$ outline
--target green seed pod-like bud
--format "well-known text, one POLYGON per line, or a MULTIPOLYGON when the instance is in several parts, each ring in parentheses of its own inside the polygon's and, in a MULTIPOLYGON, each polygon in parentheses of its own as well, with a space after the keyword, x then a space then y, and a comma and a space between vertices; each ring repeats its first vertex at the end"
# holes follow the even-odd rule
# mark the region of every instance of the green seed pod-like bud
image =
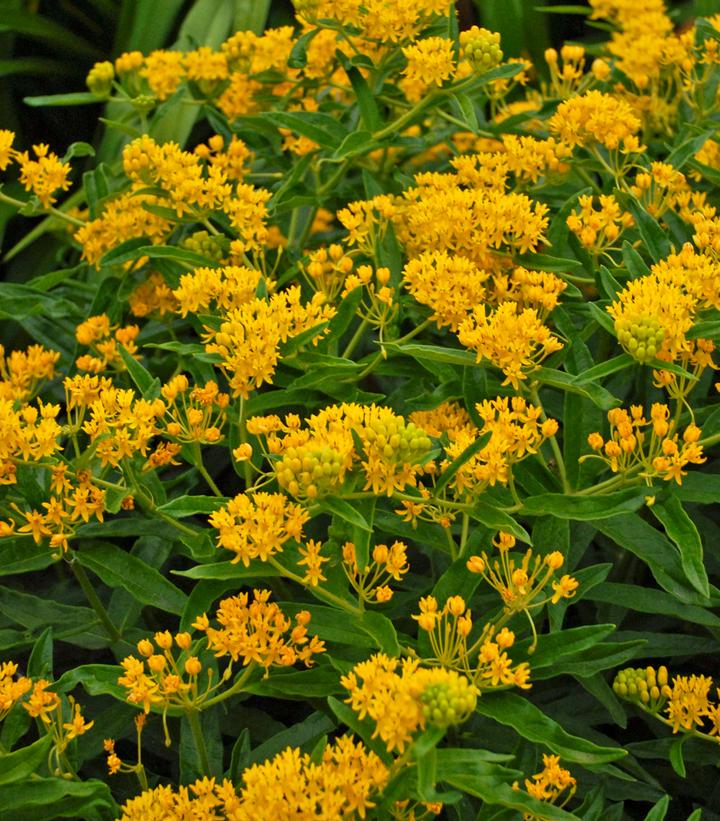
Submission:
POLYGON ((644 364, 654 359, 661 348, 664 340, 665 332, 660 326, 658 320, 653 317, 644 317, 634 321, 622 318, 616 321, 615 326, 616 334, 619 342, 624 349, 639 362, 644 364))
POLYGON ((109 98, 115 74, 113 63, 108 61, 96 62, 86 77, 86 83, 90 92, 98 98, 104 99, 109 98))
POLYGON ((476 71, 484 73, 498 66, 503 61, 503 53, 500 46, 500 34, 474 25, 472 28, 461 33, 460 40, 464 56, 476 71))

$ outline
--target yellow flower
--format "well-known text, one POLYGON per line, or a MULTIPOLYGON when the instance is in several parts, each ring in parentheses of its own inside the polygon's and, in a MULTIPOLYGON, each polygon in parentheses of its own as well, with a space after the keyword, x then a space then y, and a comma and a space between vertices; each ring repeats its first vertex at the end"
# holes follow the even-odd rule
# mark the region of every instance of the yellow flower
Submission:
POLYGON ((20 181, 24 186, 26 191, 32 191, 38 198, 45 209, 49 208, 57 201, 54 195, 57 190, 67 191, 71 184, 68 178, 71 169, 69 164, 63 163, 55 153, 49 151, 49 147, 43 143, 32 147, 37 159, 31 160, 28 152, 18 152, 15 157, 20 168, 20 181))
POLYGON ((412 45, 403 48, 402 51, 407 60, 407 65, 403 72, 410 82, 420 82, 427 86, 439 86, 453 74, 455 67, 452 41, 441 37, 434 36, 415 41, 412 45))

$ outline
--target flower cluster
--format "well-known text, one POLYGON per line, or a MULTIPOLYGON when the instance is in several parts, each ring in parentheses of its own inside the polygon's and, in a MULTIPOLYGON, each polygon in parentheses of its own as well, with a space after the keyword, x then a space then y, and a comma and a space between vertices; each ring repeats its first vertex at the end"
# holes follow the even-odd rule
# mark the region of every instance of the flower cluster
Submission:
POLYGON ((386 745, 388 751, 403 752, 417 731, 429 724, 444 727, 465 722, 474 710, 478 691, 465 676, 441 667, 429 668, 421 667, 417 659, 399 660, 380 653, 356 665, 340 682, 351 693, 347 701, 361 720, 367 716, 375 723, 374 737, 379 737, 386 745))
POLYGON ((598 458, 602 459, 613 472, 627 477, 636 474, 648 480, 655 476, 682 484, 682 477, 686 475, 685 467, 690 464, 701 464, 706 461, 700 441, 701 429, 692 423, 684 430, 681 441, 676 421, 671 420, 668 405, 655 402, 651 408, 650 420, 645 419, 643 406, 632 406, 629 410, 616 408, 609 411, 610 435, 606 441, 597 431, 589 435, 588 442, 598 458))
POLYGON ((451 668, 461 671, 479 691, 516 686, 525 689, 529 688, 530 669, 526 661, 515 665, 507 652, 515 642, 515 634, 504 627, 498 631, 494 624, 486 624, 476 638, 471 637, 473 626, 472 614, 462 596, 456 595, 448 598, 441 609, 434 596, 426 596, 419 601, 420 613, 411 617, 418 622, 419 628, 426 633, 433 653, 432 661, 446 668, 451 668))
POLYGON ((716 699, 720 699, 720 692, 716 688, 715 700, 710 692, 713 687, 713 678, 702 675, 676 675, 671 678, 665 665, 655 669, 650 666, 644 668, 627 668, 617 672, 612 688, 618 696, 636 704, 672 728, 673 733, 683 732, 720 740, 720 704, 716 699))
MULTIPOLYGON (((561 808, 566 806, 575 793, 577 786, 576 780, 567 769, 560 766, 560 756, 543 754, 543 769, 530 778, 524 780, 525 789, 532 797, 561 808)), ((543 816, 536 815, 532 813, 523 813, 524 821, 542 821, 543 816)), ((516 781, 512 789, 519 790, 519 785, 516 781)))

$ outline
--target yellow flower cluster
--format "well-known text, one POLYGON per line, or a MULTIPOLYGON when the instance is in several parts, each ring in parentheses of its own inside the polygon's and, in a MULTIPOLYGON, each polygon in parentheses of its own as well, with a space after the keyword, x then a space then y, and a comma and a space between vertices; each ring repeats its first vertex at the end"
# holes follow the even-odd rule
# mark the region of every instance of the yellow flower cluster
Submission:
MULTIPOLYGON (((576 780, 567 769, 560 766, 560 756, 543 754, 543 769, 530 778, 524 780, 525 789, 528 794, 537 799, 561 808, 565 807, 575 793, 577 785, 576 780)), ((523 821, 543 821, 543 816, 532 813, 523 813, 523 821)), ((512 789, 519 790, 519 785, 516 781, 512 789)))
POLYGON ((59 405, 44 404, 39 398, 36 406, 28 404, 16 410, 15 402, 9 399, 0 399, 0 484, 15 484, 16 460, 37 462, 56 453, 60 449, 59 440, 62 430, 56 419, 60 411, 59 405))
POLYGON ((137 286, 128 297, 128 304, 133 315, 139 318, 144 318, 152 315, 162 317, 174 314, 178 309, 177 301, 172 291, 161 274, 153 271, 146 280, 137 286))
POLYGON ((468 317, 459 325, 458 336, 460 343, 477 353, 477 363, 486 359, 506 375, 502 385, 511 385, 517 390, 519 386, 546 357, 562 349, 563 345, 543 322, 535 308, 521 308, 516 302, 506 301, 499 304, 495 311, 488 312, 485 305, 476 306, 468 317))
POLYGON ((433 311, 431 317, 440 329, 447 325, 454 333, 473 307, 485 299, 485 285, 488 275, 470 260, 461 256, 450 255, 445 251, 426 251, 406 264, 403 271, 403 276, 406 287, 419 303, 429 306, 433 311))
POLYGON ((579 208, 571 213, 566 220, 568 227, 578 238, 583 247, 597 254, 605 253, 610 250, 616 250, 622 233, 635 224, 632 217, 628 212, 623 212, 614 196, 610 195, 599 195, 599 208, 595 208, 594 199, 591 195, 581 195, 578 199, 579 208))
POLYGON ((547 226, 547 205, 533 201, 526 195, 514 192, 507 193, 496 186, 489 188, 464 188, 455 174, 421 174, 416 176, 416 186, 406 190, 396 205, 396 214, 393 220, 398 237, 411 259, 425 251, 436 250, 466 257, 482 268, 492 264, 492 251, 524 253, 535 250, 544 239, 544 233, 547 226))
POLYGON ((415 485, 425 457, 431 448, 431 441, 422 429, 386 408, 375 405, 363 406, 348 403, 327 407, 306 420, 306 427, 301 428, 299 419, 291 415, 284 425, 278 417, 259 417, 248 420, 249 433, 266 435, 270 455, 282 457, 273 464, 279 485, 298 498, 312 498, 332 492, 339 487, 356 460, 360 461, 366 482, 365 489, 391 496, 395 489, 402 490, 408 485, 415 485), (362 451, 357 453, 354 435, 360 439, 362 451))
POLYGON ((81 428, 88 436, 102 465, 118 466, 122 460, 132 457, 137 454, 147 455, 151 439, 159 432, 158 421, 166 413, 166 407, 162 399, 148 400, 141 398, 131 389, 122 390, 113 387, 101 389, 97 398, 93 399, 88 408, 90 415, 81 428))
POLYGON ((668 361, 680 360, 682 364, 703 365, 708 363, 694 362, 695 346, 687 337, 698 312, 704 308, 718 306, 717 292, 718 270, 711 258, 694 250, 690 244, 686 244, 680 251, 652 266, 649 274, 629 282, 619 294, 617 299, 607 310, 614 320, 618 340, 626 351, 643 363, 655 358, 668 361))
POLYGON ((32 147, 36 158, 32 159, 27 151, 23 152, 13 150, 11 146, 14 136, 12 132, 3 130, 4 139, 0 143, 0 170, 4 170, 7 166, 10 159, 14 160, 19 166, 19 179, 26 191, 31 191, 39 200, 44 209, 48 209, 57 201, 56 192, 61 191, 67 191, 71 185, 69 178, 71 169, 69 164, 61 160, 55 153, 50 151, 47 144, 39 144, 32 147))
POLYGON ((214 381, 207 382, 204 387, 196 386, 191 389, 188 378, 183 374, 178 374, 162 387, 161 393, 167 404, 165 427, 167 435, 178 442, 195 442, 201 444, 216 444, 222 439, 222 431, 230 398, 228 394, 222 393, 214 381))
POLYGON ((312 616, 306 611, 299 611, 295 617, 295 624, 284 615, 277 604, 269 601, 270 590, 254 590, 252 602, 246 592, 221 601, 215 616, 221 626, 217 629, 210 627, 206 616, 200 617, 194 624, 195 628, 205 632, 207 639, 207 648, 219 658, 229 655, 233 662, 241 659, 244 666, 254 663, 268 671, 273 666, 289 666, 301 662, 310 667, 313 662, 313 656, 324 652, 324 643, 315 636, 307 638, 307 626, 312 616))
POLYGON ((183 317, 190 313, 198 313, 206 310, 214 303, 218 311, 227 312, 253 301, 261 278, 261 272, 242 266, 226 266, 217 268, 197 267, 190 273, 181 276, 178 288, 174 289, 172 293, 178 304, 178 311, 183 317))
POLYGON ((325 300, 322 294, 315 294, 310 302, 303 304, 301 300, 301 290, 299 286, 292 286, 286 290, 271 296, 269 300, 255 298, 224 313, 219 329, 207 328, 207 341, 205 346, 208 353, 218 354, 222 359, 221 367, 227 378, 229 386, 234 396, 248 397, 249 393, 265 383, 271 383, 280 357, 280 346, 289 339, 312 329, 317 329, 310 342, 316 344, 326 331, 326 324, 335 314, 335 308, 324 304, 325 300))
POLYGON ((125 803, 119 821, 178 821, 191 818, 195 821, 254 821, 258 818, 310 818, 326 821, 364 817, 367 810, 374 806, 374 798, 389 781, 389 771, 379 757, 348 736, 342 736, 326 747, 319 762, 297 749, 289 747, 264 763, 251 766, 242 772, 242 787, 239 791, 227 778, 220 783, 206 777, 186 787, 158 786, 125 803))
MULTIPOLYGON (((702 675, 677 675, 670 679, 666 666, 655 668, 649 666, 645 668, 626 668, 618 672, 613 683, 613 689, 617 695, 637 704, 672 728, 673 733, 685 732, 713 738, 720 742, 720 703, 709 694, 714 682, 711 677, 702 675)), ((720 691, 716 689, 716 699, 720 699, 720 691)))
POLYGON ((563 575, 559 581, 554 579, 554 574, 564 563, 564 558, 558 550, 542 557, 533 554, 532 549, 528 549, 519 563, 508 552, 515 546, 516 540, 511 534, 501 531, 492 544, 497 548, 500 559, 490 559, 485 552, 471 557, 466 564, 471 573, 479 573, 500 594, 506 613, 527 612, 540 607, 547 603, 556 604, 563 598, 569 599, 574 597, 578 586, 578 581, 568 575, 563 575), (544 592, 552 578, 552 596, 544 592))
POLYGON ((282 550, 284 544, 291 539, 298 541, 302 538, 302 526, 309 518, 309 514, 301 507, 288 501, 284 494, 257 492, 251 495, 240 494, 209 516, 210 525, 218 530, 217 545, 236 554, 232 561, 236 563, 242 561, 246 567, 255 559, 266 561, 282 550))
POLYGON ((375 724, 373 738, 378 737, 384 742, 389 752, 403 752, 415 733, 429 723, 438 726, 446 726, 463 723, 474 711, 478 690, 462 675, 442 667, 422 668, 418 659, 396 659, 380 653, 356 665, 351 672, 341 678, 341 684, 351 693, 347 701, 361 720, 368 716, 375 724))
MULTIPOLYGON (((443 0, 395 0, 391 4, 385 0, 322 0, 314 4, 313 15, 318 18, 333 18, 344 24, 358 27, 364 39, 386 43, 398 43, 415 37, 429 23, 433 16, 445 13, 446 9, 443 0)), ((304 6, 301 6, 300 11, 304 11, 304 6)))
POLYGON ((618 408, 609 410, 610 436, 606 442, 598 432, 591 433, 588 438, 589 445, 601 460, 614 472, 625 476, 636 474, 647 480, 657 476, 667 481, 675 480, 679 486, 687 472, 683 470, 688 464, 701 464, 707 460, 703 453, 703 447, 700 443, 701 429, 693 424, 687 426, 680 441, 676 422, 671 420, 668 405, 655 402, 651 408, 650 420, 645 419, 643 406, 631 406, 630 410, 618 408), (651 424, 650 437, 645 429, 651 424))
POLYGON ((118 345, 122 345, 130 355, 135 356, 138 350, 135 341, 139 333, 139 326, 131 325, 120 327, 111 324, 109 317, 105 313, 97 316, 92 316, 76 327, 76 338, 79 344, 90 348, 93 353, 80 356, 76 361, 78 369, 92 373, 100 373, 109 369, 118 370, 126 370, 122 359, 118 345))
POLYGON ((269 601, 270 590, 254 590, 252 600, 246 592, 221 600, 215 615, 220 627, 215 629, 205 613, 196 620, 191 627, 205 636, 198 639, 188 632, 181 632, 173 636, 168 630, 154 634, 154 640, 142 639, 136 644, 140 657, 128 656, 120 663, 124 673, 117 680, 127 691, 127 701, 142 707, 145 714, 154 708, 161 709, 164 715, 172 707, 196 711, 240 691, 236 684, 219 693, 232 676, 233 664, 239 661, 246 670, 253 665, 264 668, 266 676, 271 667, 287 667, 299 662, 311 667, 314 655, 324 652, 324 644, 315 636, 309 638, 306 633, 311 614, 301 610, 295 617, 295 624, 284 615, 277 604, 269 601), (213 683, 213 665, 204 664, 200 657, 205 649, 220 659, 228 655, 230 659, 221 677, 213 683), (206 680, 204 686, 199 682, 204 669, 206 680))
POLYGON ((388 584, 390 580, 400 581, 410 568, 407 559, 407 545, 397 540, 391 546, 380 544, 374 546, 371 553, 371 562, 364 568, 358 567, 356 548, 352 542, 347 542, 342 546, 343 568, 352 588, 356 591, 359 601, 369 603, 375 601, 382 603, 389 601, 393 595, 393 591, 388 584))
POLYGON ((572 148, 577 147, 601 145, 610 150, 626 153, 643 151, 638 135, 641 127, 641 122, 627 101, 593 89, 582 95, 570 98, 559 105, 557 111, 548 122, 549 130, 563 142, 572 148))
POLYGON ((541 420, 541 410, 517 396, 511 398, 503 397, 477 404, 476 409, 485 424, 479 429, 464 409, 456 403, 448 402, 431 411, 417 411, 410 417, 434 436, 447 435, 449 441, 445 448, 446 458, 439 465, 441 475, 459 455, 479 437, 491 433, 488 443, 464 462, 452 477, 449 486, 459 498, 476 496, 497 483, 508 485, 513 464, 537 452, 545 439, 557 432, 558 426, 554 419, 541 420))
POLYGON ((128 239, 146 236, 154 243, 163 241, 173 230, 173 219, 189 215, 201 220, 209 213, 220 211, 227 215, 239 251, 258 249, 266 237, 266 203, 271 193, 242 182, 250 153, 243 142, 233 137, 222 151, 222 138, 215 137, 192 153, 183 150, 173 142, 159 144, 145 134, 124 147, 123 154, 123 167, 130 189, 105 202, 101 215, 85 223, 74 236, 83 248, 83 257, 96 265, 104 253, 128 239))
POLYGON ((60 353, 47 349, 40 345, 31 345, 25 351, 13 350, 6 355, 4 346, 0 345, 0 399, 28 402, 34 397, 43 382, 53 379, 56 374, 55 367, 60 358, 60 353))
POLYGON ((493 624, 486 624, 476 640, 468 642, 473 626, 472 614, 462 596, 456 595, 448 598, 441 610, 434 596, 426 596, 419 601, 420 613, 412 616, 422 630, 427 633, 434 656, 431 660, 445 668, 453 668, 462 672, 478 691, 515 686, 529 690, 530 668, 526 662, 514 665, 507 652, 515 643, 515 634, 504 627, 498 632, 493 624))
POLYGON ((434 86, 440 86, 454 74, 455 64, 452 40, 440 37, 428 37, 416 41, 411 45, 404 47, 402 51, 407 60, 407 65, 403 72, 410 84, 419 84, 426 88, 434 86))
POLYGON ((23 676, 16 676, 18 668, 17 664, 10 661, 0 663, 0 720, 4 719, 12 708, 33 686, 31 678, 23 676))

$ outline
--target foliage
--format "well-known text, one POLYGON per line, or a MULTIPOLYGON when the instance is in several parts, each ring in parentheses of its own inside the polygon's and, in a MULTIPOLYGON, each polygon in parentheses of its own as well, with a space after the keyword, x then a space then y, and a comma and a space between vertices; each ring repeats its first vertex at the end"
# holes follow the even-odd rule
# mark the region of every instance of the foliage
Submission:
POLYGON ((1 202, 26 231, 7 256, 37 262, 27 281, 0 283, 1 316, 29 341, 0 352, 0 810, 9 817, 106 819, 255 817, 529 819, 702 817, 717 805, 720 711, 717 700, 718 564, 713 548, 719 430, 714 356, 720 324, 717 110, 720 19, 709 17, 677 31, 660 0, 593 0, 585 15, 608 36, 590 51, 572 44, 534 56, 538 65, 503 54, 504 36, 477 25, 460 33, 453 8, 437 0, 297 0, 295 25, 262 29, 265 5, 230 4, 214 16, 187 17, 176 48, 147 44, 92 66, 85 89, 28 98, 29 106, 105 106, 98 141, 29 146, 10 130, 0 130, 1 202))

